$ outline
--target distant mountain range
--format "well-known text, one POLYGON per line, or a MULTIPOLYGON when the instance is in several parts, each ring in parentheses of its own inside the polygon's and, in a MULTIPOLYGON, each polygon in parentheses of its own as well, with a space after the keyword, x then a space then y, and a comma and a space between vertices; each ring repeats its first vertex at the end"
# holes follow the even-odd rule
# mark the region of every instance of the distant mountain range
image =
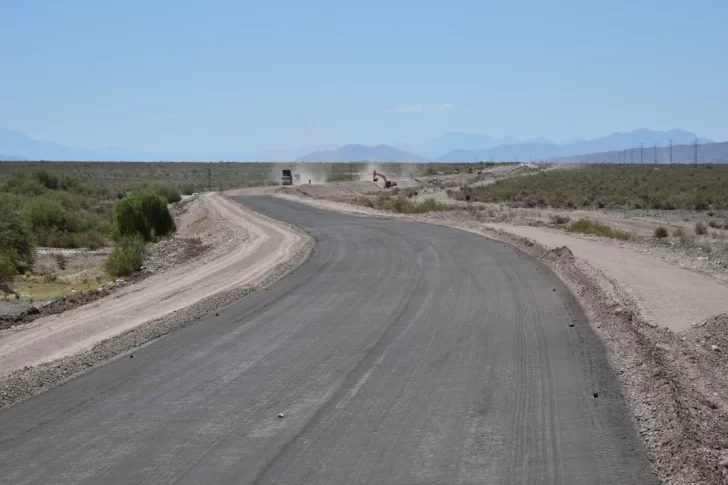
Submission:
POLYGON ((302 156, 314 150, 333 149, 335 145, 301 147, 294 150, 272 150, 256 152, 204 152, 200 153, 178 152, 160 152, 111 147, 97 150, 64 146, 55 142, 36 140, 14 130, 0 128, 0 160, 96 161, 261 161, 265 162, 274 161, 290 161, 302 156))
POLYGON ((684 130, 656 131, 640 129, 627 133, 615 133, 605 137, 588 140, 581 138, 573 138, 563 143, 558 143, 542 138, 520 141, 514 138, 497 138, 475 133, 450 133, 416 146, 404 144, 368 146, 355 144, 338 147, 334 146, 303 147, 293 150, 273 150, 253 152, 158 152, 113 148, 95 150, 65 146, 54 142, 35 140, 16 131, 0 128, 0 160, 139 161, 326 161, 334 162, 351 161, 378 161, 411 162, 439 161, 446 162, 498 161, 559 160, 585 154, 600 154, 644 146, 667 146, 671 139, 675 145, 690 144, 697 138, 702 145, 713 141, 684 130))
POLYGON ((351 144, 332 150, 315 151, 297 159, 298 162, 315 162, 319 161, 334 162, 362 161, 367 162, 425 162, 430 160, 423 157, 386 145, 370 146, 366 146, 358 144, 351 144))
POLYGON ((628 133, 615 133, 605 137, 589 140, 577 139, 570 143, 558 144, 553 142, 506 144, 493 147, 488 149, 472 150, 457 149, 449 152, 439 157, 437 161, 454 162, 470 162, 476 160, 511 161, 518 160, 562 158, 582 154, 637 148, 642 144, 646 146, 667 146, 671 139, 674 144, 691 144, 696 138, 701 143, 712 143, 709 139, 700 137, 694 133, 682 130, 658 131, 639 129, 628 133))

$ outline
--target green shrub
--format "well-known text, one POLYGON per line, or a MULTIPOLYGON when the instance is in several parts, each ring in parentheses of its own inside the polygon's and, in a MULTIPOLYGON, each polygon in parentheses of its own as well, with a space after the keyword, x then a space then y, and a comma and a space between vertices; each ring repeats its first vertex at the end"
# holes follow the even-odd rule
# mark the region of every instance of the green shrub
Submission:
POLYGON ((697 222, 695 226, 695 233, 698 235, 703 235, 707 234, 708 230, 706 226, 701 222, 697 222))
POLYGON ((115 202, 113 210, 113 237, 118 240, 125 237, 132 237, 138 234, 146 241, 151 241, 169 234, 177 230, 174 221, 168 210, 166 201, 158 195, 152 192, 138 192, 115 202))
POLYGON ((668 237, 668 230, 664 227, 661 226, 654 229, 654 237, 657 238, 664 238, 668 237))
POLYGON ((159 184, 154 186, 153 190, 156 194, 161 196, 165 198, 168 203, 173 203, 177 202, 181 200, 181 196, 179 190, 175 187, 171 185, 163 184, 159 184))
POLYGON ((140 270, 146 257, 146 250, 145 243, 141 236, 137 236, 121 238, 118 242, 116 247, 110 253, 105 263, 107 272, 112 276, 128 276, 140 270))
POLYGON ((628 232, 612 228, 610 226, 587 220, 588 219, 580 219, 580 220, 572 224, 568 227, 568 232, 573 232, 596 235, 606 237, 623 240, 629 240, 633 238, 632 234, 628 232))
POLYGON ((59 269, 62 271, 66 269, 68 261, 68 258, 61 253, 54 253, 53 256, 59 269))
POLYGON ((720 223, 714 220, 710 220, 708 224, 709 227, 717 229, 719 229, 723 226, 720 223))
POLYGON ((0 207, 0 252, 4 253, 8 250, 14 251, 15 268, 19 272, 23 272, 31 268, 35 260, 35 247, 31 231, 18 212, 0 207))
POLYGON ((0 291, 7 293, 12 293, 12 282, 18 271, 18 258, 16 249, 12 247, 8 247, 1 251, 0 252, 0 291))

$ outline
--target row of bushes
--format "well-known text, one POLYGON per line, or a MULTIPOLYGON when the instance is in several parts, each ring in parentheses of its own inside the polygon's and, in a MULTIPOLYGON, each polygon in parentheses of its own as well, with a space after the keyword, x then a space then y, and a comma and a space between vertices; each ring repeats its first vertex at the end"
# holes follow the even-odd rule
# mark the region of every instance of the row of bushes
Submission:
POLYGON ((366 197, 360 197, 354 200, 356 204, 380 210, 408 214, 424 213, 436 211, 447 211, 457 209, 457 206, 445 204, 438 202, 433 199, 428 199, 420 203, 413 202, 405 198, 394 197, 381 195, 372 200, 366 197))

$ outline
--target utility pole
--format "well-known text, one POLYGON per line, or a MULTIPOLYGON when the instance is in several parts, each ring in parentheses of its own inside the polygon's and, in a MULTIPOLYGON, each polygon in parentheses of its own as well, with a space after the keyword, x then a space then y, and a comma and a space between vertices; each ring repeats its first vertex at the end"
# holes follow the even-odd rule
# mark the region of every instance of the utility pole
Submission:
POLYGON ((630 149, 630 164, 633 164, 634 162, 634 149, 630 149))
POLYGON ((697 138, 696 138, 694 142, 694 162, 697 167, 698 159, 698 150, 699 142, 697 138))
POLYGON ((669 151, 669 163, 672 164, 673 162, 673 142, 674 141, 670 140, 669 151))
POLYGON ((657 164, 657 143, 655 143, 654 146, 654 163, 657 164))
POLYGON ((212 191, 211 186, 211 169, 208 168, 208 191, 210 192, 212 191))
POLYGON ((644 164, 643 155, 643 143, 641 143, 640 148, 640 164, 644 164))

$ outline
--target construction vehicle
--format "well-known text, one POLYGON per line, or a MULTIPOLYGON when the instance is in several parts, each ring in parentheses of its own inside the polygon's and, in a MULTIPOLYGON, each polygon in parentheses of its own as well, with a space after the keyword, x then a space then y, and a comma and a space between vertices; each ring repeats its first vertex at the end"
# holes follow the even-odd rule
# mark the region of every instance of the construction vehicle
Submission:
POLYGON ((454 174, 460 174, 460 170, 457 168, 454 170, 454 174))
POLYGON ((473 168, 471 167, 469 167, 467 171, 468 174, 472 174, 473 172, 473 168))
POLYGON ((282 185, 292 185, 293 183, 293 179, 292 174, 290 169, 286 169, 282 170, 282 185))
POLYGON ((385 188, 389 188, 397 186, 397 182, 392 181, 388 180, 386 176, 384 174, 380 173, 379 173, 375 170, 373 173, 373 182, 377 182, 379 177, 383 178, 385 188))

